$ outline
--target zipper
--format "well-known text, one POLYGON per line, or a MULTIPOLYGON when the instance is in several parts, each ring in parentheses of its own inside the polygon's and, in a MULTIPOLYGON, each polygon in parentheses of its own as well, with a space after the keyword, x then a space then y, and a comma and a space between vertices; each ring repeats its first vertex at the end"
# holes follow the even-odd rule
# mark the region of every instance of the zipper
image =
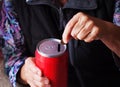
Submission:
POLYGON ((59 9, 59 30, 62 31, 64 26, 63 25, 63 12, 61 6, 59 9))
POLYGON ((62 35, 63 28, 65 27, 65 23, 63 19, 63 12, 64 6, 63 8, 61 7, 58 8, 55 6, 50 2, 40 2, 38 3, 33 0, 26 0, 26 3, 29 5, 39 5, 37 4, 41 5, 45 5, 49 6, 57 11, 59 15, 59 26, 58 24, 59 28, 58 26, 59 29, 58 29, 62 35))

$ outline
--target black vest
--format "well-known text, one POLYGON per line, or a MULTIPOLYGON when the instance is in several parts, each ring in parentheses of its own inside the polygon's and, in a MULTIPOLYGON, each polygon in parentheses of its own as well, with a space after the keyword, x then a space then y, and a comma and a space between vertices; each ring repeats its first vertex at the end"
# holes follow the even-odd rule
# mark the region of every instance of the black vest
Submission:
MULTIPOLYGON (((31 2, 27 2, 24 0, 14 0, 15 9, 18 15, 18 18, 21 28, 23 31, 25 37, 25 41, 27 48, 29 57, 30 56, 34 56, 34 52, 37 44, 40 40, 51 37, 57 38, 61 38, 62 34, 62 33, 67 22, 77 13, 82 11, 83 12, 90 15, 107 21, 112 22, 114 9, 115 0, 68 0, 68 2, 61 8, 57 7, 51 0, 34 0, 31 2)), ((69 42, 68 47, 70 59, 70 62, 77 74, 77 76, 80 82, 79 82, 81 86, 75 86, 75 85, 72 87, 120 87, 119 80, 120 82, 120 73, 115 65, 111 52, 101 41, 97 40, 90 43, 86 43, 83 41, 77 41, 73 39, 69 42)))

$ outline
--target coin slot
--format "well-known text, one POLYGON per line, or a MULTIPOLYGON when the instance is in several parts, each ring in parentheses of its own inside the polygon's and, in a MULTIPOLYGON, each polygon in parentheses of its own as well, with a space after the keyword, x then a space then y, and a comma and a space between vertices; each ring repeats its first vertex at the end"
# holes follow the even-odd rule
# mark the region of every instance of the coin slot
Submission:
POLYGON ((60 44, 58 44, 58 52, 60 52, 60 44))

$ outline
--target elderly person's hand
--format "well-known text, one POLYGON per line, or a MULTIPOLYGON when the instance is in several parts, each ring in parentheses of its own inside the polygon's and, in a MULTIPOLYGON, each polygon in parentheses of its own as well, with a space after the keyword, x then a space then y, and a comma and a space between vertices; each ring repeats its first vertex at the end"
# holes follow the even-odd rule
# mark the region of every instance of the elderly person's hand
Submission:
POLYGON ((31 87, 50 87, 49 81, 48 78, 42 76, 42 73, 40 69, 36 66, 34 62, 34 58, 30 57, 26 59, 25 62, 25 63, 21 69, 20 76, 22 80, 23 80, 25 84, 29 84, 30 86, 31 87))
POLYGON ((106 27, 106 22, 100 19, 95 18, 87 15, 81 12, 78 13, 71 18, 71 19, 67 24, 64 31, 63 36, 63 41, 64 43, 68 43, 68 41, 69 41, 71 37, 75 39, 82 40, 84 40, 86 42, 90 42, 97 39, 101 38, 103 34, 104 35, 107 31, 107 27, 106 29, 107 25, 106 27))

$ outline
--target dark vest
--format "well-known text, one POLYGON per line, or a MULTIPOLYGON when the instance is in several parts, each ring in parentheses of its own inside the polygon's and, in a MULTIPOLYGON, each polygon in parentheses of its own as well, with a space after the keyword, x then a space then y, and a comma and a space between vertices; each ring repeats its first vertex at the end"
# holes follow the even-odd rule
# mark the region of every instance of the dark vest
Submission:
MULTIPOLYGON (((37 43, 41 40, 52 37, 61 39, 62 35, 62 33, 67 22, 77 13, 82 11, 83 12, 90 15, 107 21, 112 22, 114 9, 115 0, 68 0, 68 2, 61 8, 56 5, 50 0, 34 0, 31 2, 27 2, 26 4, 25 0, 14 0, 15 9, 18 15, 18 18, 21 28, 23 31, 25 37, 25 41, 27 48, 29 57, 30 55, 34 56, 34 52, 36 48, 37 43)), ((104 45, 101 41, 97 40, 90 43, 86 43, 83 41, 77 41, 73 39, 69 42, 68 47, 70 59, 70 62, 77 74, 78 79, 81 86, 75 86, 75 85, 72 87, 120 87, 119 80, 120 82, 120 73, 117 68, 113 59, 111 51, 104 45)))

